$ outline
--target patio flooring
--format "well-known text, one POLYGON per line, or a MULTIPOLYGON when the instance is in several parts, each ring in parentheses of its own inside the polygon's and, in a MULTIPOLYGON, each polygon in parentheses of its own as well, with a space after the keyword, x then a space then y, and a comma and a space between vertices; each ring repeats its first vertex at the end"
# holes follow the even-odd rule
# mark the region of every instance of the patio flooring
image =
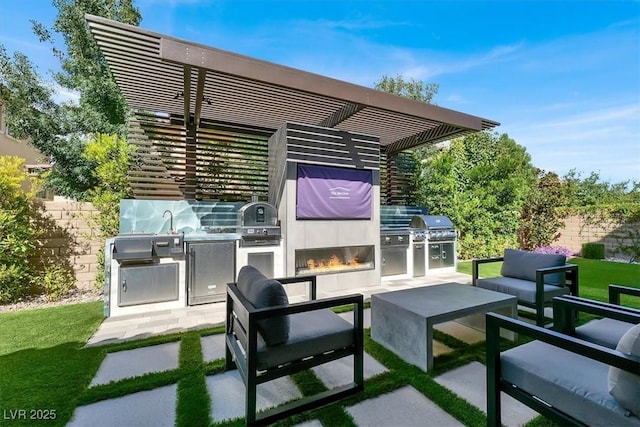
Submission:
MULTIPOLYGON (((184 307, 179 309, 166 310, 140 314, 106 318, 99 328, 89 340, 87 346, 101 345, 146 338, 152 336, 176 332, 180 332, 211 327, 223 324, 225 315, 225 302, 184 307)), ((373 293, 385 292, 415 287, 426 286, 450 282, 469 283, 471 279, 469 275, 452 272, 445 273, 431 273, 426 276, 418 278, 383 281, 380 286, 365 287, 351 289, 347 293, 362 293, 366 300, 373 293)), ((318 298, 325 297, 338 296, 338 293, 319 293, 318 298)))
MULTIPOLYGON (((176 415, 177 388, 175 384, 77 407, 69 426, 168 426, 175 425, 176 415)), ((388 393, 365 400, 345 409, 358 426, 408 426, 427 425, 455 426, 463 425, 411 386, 405 386, 388 393)), ((106 319, 88 344, 99 345, 173 332, 183 331, 223 324, 225 304, 209 304, 178 310, 119 318, 106 319)), ((140 376, 150 373, 177 369, 180 343, 176 342, 116 352, 108 353, 92 382, 90 387, 140 376)), ((210 399, 212 421, 217 422, 242 417, 244 410, 244 387, 237 370, 207 376, 205 380, 210 399)), ((485 388, 485 367, 481 363, 473 362, 433 379, 484 411, 486 407, 485 388)), ((289 378, 285 377, 262 385, 258 389, 258 407, 262 409, 275 406, 300 396, 300 392, 289 378)), ((351 380, 352 358, 347 357, 313 369, 317 377, 330 389, 351 380)), ((468 282, 470 276, 454 273, 433 277, 387 282, 375 290, 381 292, 448 282, 468 282)), ((538 415, 513 399, 503 399, 503 420, 506 426, 522 425, 538 415)), ((202 357, 205 362, 224 358, 224 334, 201 336, 202 357)), ((482 334, 456 322, 447 322, 436 327, 442 331, 468 343, 473 343, 483 339, 482 334)), ((384 373, 387 368, 365 352, 364 369, 365 379, 384 373)), ((433 347, 437 355, 449 351, 447 347, 436 342, 433 347)), ((312 420, 299 425, 307 427, 322 426, 319 420, 312 420)), ((370 310, 366 309, 364 319, 364 328, 370 328, 370 310)), ((345 319, 351 321, 350 313, 344 313, 345 319)))

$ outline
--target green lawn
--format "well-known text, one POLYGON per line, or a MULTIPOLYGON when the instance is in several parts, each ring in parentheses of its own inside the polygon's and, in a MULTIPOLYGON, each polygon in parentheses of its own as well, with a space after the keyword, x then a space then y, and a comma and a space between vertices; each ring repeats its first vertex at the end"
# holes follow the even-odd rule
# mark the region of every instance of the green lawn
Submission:
MULTIPOLYGON (((71 418, 74 410, 77 406, 174 383, 178 384, 177 426, 205 425, 212 423, 204 377, 224 370, 222 360, 206 363, 202 361, 200 335, 224 332, 222 327, 93 348, 83 348, 84 344, 102 320, 102 303, 97 302, 45 309, 0 313, 0 407, 6 412, 20 410, 48 410, 55 414, 55 420, 3 420, 3 425, 65 425, 71 418), (181 344, 179 368, 173 371, 151 374, 88 389, 88 385, 108 352, 178 340, 181 344)), ((370 339, 368 330, 365 336, 365 350, 386 366, 390 371, 366 381, 365 392, 328 407, 284 420, 280 425, 292 425, 313 418, 321 420, 324 425, 348 426, 353 424, 344 407, 373 396, 410 384, 466 425, 486 425, 485 414, 433 381, 433 377, 474 360, 484 363, 484 344, 469 345, 437 331, 435 337, 455 351, 436 358, 434 371, 427 374, 408 364, 370 339)), ((640 287, 640 265, 578 259, 570 260, 580 265, 580 295, 602 300, 607 300, 606 287, 610 282, 640 287)), ((323 386, 311 372, 294 375, 294 380, 305 393, 314 393, 323 386)), ((459 271, 471 274, 471 262, 460 262, 459 271)), ((531 422, 530 426, 549 425, 546 420, 539 418, 531 422)), ((622 301, 640 307, 640 301, 622 301)), ((490 275, 492 271, 482 269, 481 274, 490 275)), ((499 272, 499 266, 492 266, 494 274, 499 272)), ((237 421, 227 425, 243 425, 237 421)))

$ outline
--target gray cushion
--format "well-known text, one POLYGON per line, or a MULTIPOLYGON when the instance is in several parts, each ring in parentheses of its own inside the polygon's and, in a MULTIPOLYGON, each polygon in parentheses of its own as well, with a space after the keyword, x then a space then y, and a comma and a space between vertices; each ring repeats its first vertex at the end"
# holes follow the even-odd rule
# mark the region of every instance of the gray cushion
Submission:
POLYGON ((286 343, 273 347, 267 347, 259 335, 257 346, 258 355, 257 360, 257 370, 263 370, 307 357, 350 346, 354 343, 354 326, 329 309, 317 310, 290 315, 290 329, 289 338, 286 343))
POLYGON ((634 326, 634 324, 613 319, 607 318, 603 318, 590 321, 583 325, 576 328, 576 337, 603 346, 613 349, 615 349, 623 335, 634 326))
MULTIPOLYGON (((526 302, 535 305, 536 283, 531 281, 508 277, 495 277, 493 278, 477 279, 476 286, 482 288, 512 295, 516 296, 520 302, 526 302)), ((555 297, 569 293, 569 288, 544 284, 544 302, 550 302, 555 297)))
MULTIPOLYGON (((288 300, 287 295, 281 283, 276 280, 267 278, 259 271, 255 267, 247 265, 242 267, 238 275, 237 285, 238 289, 251 303, 256 308, 263 308, 288 305, 288 300)), ((267 345, 274 346, 286 342, 289 336, 289 316, 278 316, 271 318, 265 319, 258 321, 258 329, 267 345)))
POLYGON ((640 417, 628 416, 628 412, 608 393, 607 385, 608 365, 539 341, 533 341, 501 353, 501 371, 503 379, 517 385, 523 390, 536 396, 586 424, 592 426, 640 426, 640 417))
MULTIPOLYGON (((536 281, 536 270, 541 268, 556 267, 566 265, 566 256, 557 254, 546 254, 510 249, 505 249, 504 254, 504 259, 501 270, 501 275, 524 280, 536 281)), ((545 275, 544 282, 547 284, 560 285, 562 278, 562 273, 555 273, 553 274, 545 275)))
MULTIPOLYGON (((608 375, 608 386, 610 394, 614 397, 616 401, 626 409, 630 411, 637 416, 640 416, 640 372, 634 374, 614 367, 610 367, 608 375)), ((618 344, 615 350, 634 356, 640 357, 640 324, 634 326, 625 333, 618 344)))

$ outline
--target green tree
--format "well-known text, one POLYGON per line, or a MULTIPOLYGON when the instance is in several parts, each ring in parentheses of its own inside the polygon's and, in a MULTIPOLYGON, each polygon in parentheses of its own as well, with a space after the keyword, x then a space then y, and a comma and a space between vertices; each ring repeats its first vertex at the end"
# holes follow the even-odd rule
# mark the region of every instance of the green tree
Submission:
POLYGON ((411 78, 407 81, 401 74, 397 74, 395 78, 385 75, 378 81, 374 83, 374 88, 381 91, 401 96, 415 100, 431 104, 439 89, 439 84, 435 83, 429 83, 411 78))
POLYGON ((559 236, 558 230, 564 226, 562 207, 565 203, 565 195, 562 182, 556 173, 539 170, 536 182, 532 188, 520 214, 520 221, 517 234, 519 247, 525 250, 532 250, 536 248, 551 245, 559 236))
POLYGON ((529 154, 506 134, 482 132, 453 140, 450 146, 427 158, 418 159, 419 169, 416 176, 417 188, 416 198, 420 204, 429 207, 432 213, 449 216, 459 230, 458 251, 461 258, 481 257, 497 255, 506 247, 515 246, 520 213, 536 177, 529 154))
POLYGON ((132 0, 54 0, 53 5, 59 10, 52 29, 32 20, 34 32, 42 42, 50 43, 55 56, 60 59, 62 71, 53 74, 55 83, 61 87, 79 94, 79 103, 66 103, 58 106, 53 100, 53 91, 50 84, 44 82, 26 56, 19 52, 9 55, 4 47, 0 44, 0 82, 2 87, 0 95, 7 108, 7 123, 18 138, 25 138, 53 161, 53 168, 47 179, 47 184, 61 194, 78 199, 84 199, 97 182, 92 172, 96 165, 82 155, 86 143, 92 133, 123 133, 127 110, 123 99, 84 21, 84 14, 88 13, 135 25, 140 22, 140 15, 132 0), (62 33, 65 46, 61 49, 53 43, 52 32, 62 33))

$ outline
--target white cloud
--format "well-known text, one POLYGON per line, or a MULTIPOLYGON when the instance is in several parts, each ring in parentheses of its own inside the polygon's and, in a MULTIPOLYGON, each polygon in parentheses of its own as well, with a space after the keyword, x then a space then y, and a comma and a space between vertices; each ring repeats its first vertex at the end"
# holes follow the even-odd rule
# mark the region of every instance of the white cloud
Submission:
POLYGON ((54 93, 52 97, 54 101, 58 104, 69 104, 76 105, 79 103, 80 95, 78 92, 64 88, 59 85, 55 83, 52 83, 52 88, 54 93))

